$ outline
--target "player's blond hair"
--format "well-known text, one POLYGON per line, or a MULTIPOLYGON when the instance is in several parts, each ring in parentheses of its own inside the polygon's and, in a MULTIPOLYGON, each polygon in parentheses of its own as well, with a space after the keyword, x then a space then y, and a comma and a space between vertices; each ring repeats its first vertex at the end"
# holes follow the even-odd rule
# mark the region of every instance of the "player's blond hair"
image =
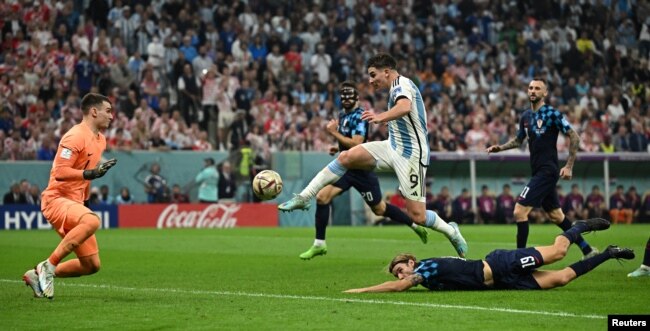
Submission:
POLYGON ((403 263, 408 263, 409 260, 413 260, 416 264, 418 262, 416 257, 414 255, 407 253, 402 253, 394 257, 388 267, 388 272, 392 274, 392 271, 394 267, 398 264, 403 263))

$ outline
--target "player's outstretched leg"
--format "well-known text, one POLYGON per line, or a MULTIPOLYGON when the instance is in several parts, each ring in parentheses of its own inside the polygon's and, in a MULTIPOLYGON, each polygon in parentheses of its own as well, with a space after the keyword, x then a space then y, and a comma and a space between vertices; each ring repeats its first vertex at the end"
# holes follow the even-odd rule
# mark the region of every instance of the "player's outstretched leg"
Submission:
POLYGON ((44 297, 43 292, 40 287, 39 282, 38 276, 35 270, 36 269, 31 269, 26 272, 25 273, 22 278, 27 286, 31 287, 32 290, 35 298, 40 298, 44 297))
POLYGON ((309 199, 303 197, 299 194, 294 194, 294 197, 290 200, 285 202, 278 205, 278 209, 284 212, 292 211, 298 209, 303 210, 307 210, 309 209, 311 205, 309 199))
POLYGON ((592 270, 604 262, 608 260, 613 258, 618 259, 630 260, 634 259, 635 255, 633 250, 626 248, 621 248, 617 246, 609 245, 603 252, 598 254, 593 257, 580 261, 569 266, 569 268, 573 269, 576 274, 576 278, 592 270))
POLYGON ((347 170, 337 159, 332 161, 315 176, 301 193, 296 195, 290 200, 279 205, 278 209, 282 211, 292 211, 298 209, 304 210, 309 209, 310 205, 309 201, 324 187, 327 185, 335 182, 344 175, 347 170))
POLYGON ((468 247, 467 243, 461 233, 458 226, 455 222, 450 222, 448 223, 443 219, 435 212, 431 210, 425 210, 425 225, 430 228, 436 231, 444 234, 450 241, 454 247, 460 257, 465 257, 468 251, 468 247))
POLYGON ((649 239, 646 245, 643 262, 639 268, 632 272, 627 275, 629 277, 650 277, 650 239, 649 239))
MULTIPOLYGON (((581 250, 583 254, 583 259, 585 259, 596 255, 600 252, 598 249, 590 245, 582 236, 578 236, 575 243, 581 250)), ((556 226, 560 227, 563 231, 570 229, 572 224, 565 215, 563 221, 556 226)), ((563 213, 559 214, 563 216, 563 213)))

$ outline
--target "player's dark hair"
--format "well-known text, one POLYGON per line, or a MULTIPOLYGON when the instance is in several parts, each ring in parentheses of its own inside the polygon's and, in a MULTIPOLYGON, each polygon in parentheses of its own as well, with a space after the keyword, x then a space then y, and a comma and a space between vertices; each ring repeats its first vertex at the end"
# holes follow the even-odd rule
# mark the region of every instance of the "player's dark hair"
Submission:
POLYGON ((393 269, 397 264, 404 263, 408 263, 409 260, 413 260, 416 264, 418 262, 416 257, 414 255, 407 253, 403 253, 396 256, 395 256, 389 265, 388 270, 388 272, 392 274, 393 269))
POLYGON ((534 81, 539 81, 543 83, 545 87, 548 87, 548 83, 547 83, 546 79, 539 77, 535 77, 531 80, 534 81))
POLYGON ((81 105, 82 113, 87 115, 91 107, 96 107, 101 106, 103 102, 108 102, 109 104, 111 103, 109 99, 105 96, 100 94, 94 93, 88 93, 82 98, 81 105))
POLYGON ((356 90, 356 85, 353 81, 347 80, 339 84, 339 90, 341 90, 345 88, 352 88, 356 90))
POLYGON ((370 58, 367 63, 367 68, 373 67, 378 69, 382 69, 386 68, 394 70, 397 66, 396 60, 390 55, 386 53, 378 53, 370 58))

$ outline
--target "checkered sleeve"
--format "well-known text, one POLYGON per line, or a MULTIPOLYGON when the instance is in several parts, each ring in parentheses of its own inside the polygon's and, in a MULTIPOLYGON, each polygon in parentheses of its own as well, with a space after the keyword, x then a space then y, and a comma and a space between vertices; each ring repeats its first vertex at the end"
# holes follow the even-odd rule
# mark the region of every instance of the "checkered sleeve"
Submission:
POLYGON ((550 116, 553 120, 554 125, 558 128, 558 130, 564 134, 567 134, 572 128, 570 124, 567 120, 564 115, 557 110, 553 109, 550 116))

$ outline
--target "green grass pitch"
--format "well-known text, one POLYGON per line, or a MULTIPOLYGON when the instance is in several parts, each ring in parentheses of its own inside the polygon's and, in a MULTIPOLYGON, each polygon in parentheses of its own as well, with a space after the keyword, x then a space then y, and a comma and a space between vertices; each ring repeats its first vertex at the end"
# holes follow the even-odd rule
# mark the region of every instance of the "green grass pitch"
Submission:
MULTIPOLYGON (((314 230, 310 228, 246 228, 211 230, 107 230, 98 232, 102 270, 97 274, 81 278, 55 279, 55 300, 35 299, 21 280, 23 272, 45 258, 59 241, 54 231, 0 231, 0 330, 62 329, 151 330, 171 329, 304 330, 383 330, 394 329, 481 330, 606 330, 608 314, 650 314, 650 279, 629 279, 625 275, 639 266, 650 231, 650 225, 615 225, 607 231, 585 235, 588 241, 601 249, 611 243, 636 249, 637 259, 622 264, 610 261, 563 288, 545 291, 430 292, 423 288, 402 293, 350 295, 341 293, 345 289, 375 284, 392 279, 385 271, 385 266, 396 252, 411 252, 421 258, 453 255, 453 248, 441 234, 431 232, 428 245, 422 245, 412 231, 404 227, 332 227, 328 229, 328 255, 304 262, 297 256, 311 245, 314 230)), ((495 248, 514 248, 516 226, 465 226, 461 228, 470 246, 470 258, 479 259, 495 248)), ((558 227, 548 225, 531 226, 529 244, 537 245, 550 244, 558 232, 558 227)), ((543 269, 560 269, 580 259, 579 249, 573 246, 565 260, 543 269)))

